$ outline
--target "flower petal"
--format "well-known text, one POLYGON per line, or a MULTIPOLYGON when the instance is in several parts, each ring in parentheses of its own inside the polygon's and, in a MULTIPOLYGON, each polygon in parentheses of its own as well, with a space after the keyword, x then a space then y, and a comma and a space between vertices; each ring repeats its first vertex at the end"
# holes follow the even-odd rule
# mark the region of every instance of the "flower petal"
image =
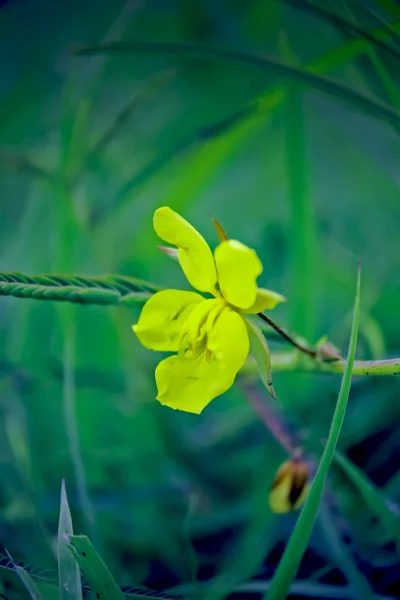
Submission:
POLYGON ((189 349, 194 349, 199 344, 210 329, 210 318, 212 320, 214 315, 218 309, 220 313, 226 304, 222 298, 218 298, 214 299, 208 299, 196 306, 186 320, 181 330, 179 339, 181 343, 185 338, 189 349))
POLYGON ((278 304, 287 300, 280 294, 271 290, 266 289, 262 288, 258 288, 257 290, 255 302, 248 308, 246 308, 244 312, 251 314, 256 314, 265 310, 270 310, 274 308, 278 304))
POLYGON ((232 386, 237 373, 246 360, 249 350, 249 342, 245 324, 242 316, 226 307, 217 318, 207 340, 206 346, 201 353, 187 352, 185 356, 174 355, 160 362, 156 369, 156 379, 158 390, 157 399, 163 404, 175 409, 199 414, 210 401, 224 392, 232 386))
POLYGON ((284 478, 279 486, 271 490, 269 498, 269 504, 272 511, 278 514, 284 514, 297 509, 302 505, 308 494, 309 490, 308 484, 305 484, 294 503, 291 502, 290 497, 292 486, 291 478, 284 478))
POLYGON ((169 244, 175 245, 178 249, 178 259, 186 277, 191 285, 200 291, 214 293, 216 280, 216 271, 212 253, 207 243, 198 231, 189 223, 177 213, 168 207, 161 207, 155 211, 153 220, 154 228, 158 236, 169 244))
POLYGON ((177 351, 179 335, 183 325, 187 318, 197 305, 206 300, 203 297, 195 292, 176 290, 164 290, 155 294, 147 301, 142 310, 137 324, 133 326, 133 330, 138 337, 140 342, 146 347, 153 350, 162 351, 177 351))
POLYGON ((269 500, 270 507, 273 512, 283 514, 299 508, 304 501, 308 493, 309 487, 307 482, 308 478, 308 471, 306 463, 300 458, 293 458, 284 462, 277 471, 270 493, 269 500))
POLYGON ((235 240, 229 240, 221 243, 216 249, 214 253, 219 285, 223 297, 232 305, 241 309, 247 309, 255 303, 257 294, 256 278, 262 273, 262 265, 255 251, 235 240))

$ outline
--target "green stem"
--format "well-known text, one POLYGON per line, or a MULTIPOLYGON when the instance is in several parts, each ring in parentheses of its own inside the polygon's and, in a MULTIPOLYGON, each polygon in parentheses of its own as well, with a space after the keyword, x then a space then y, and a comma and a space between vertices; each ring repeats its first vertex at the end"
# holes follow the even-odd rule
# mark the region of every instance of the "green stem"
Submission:
MULTIPOLYGON (((400 358, 396 358, 392 359, 363 361, 354 361, 352 373, 354 375, 393 375, 400 374, 400 358)), ((316 364, 316 370, 333 373, 344 373, 346 366, 346 360, 339 360, 334 362, 316 364)))
MULTIPOLYGON (((311 360, 301 356, 297 351, 291 351, 287 352, 281 352, 271 353, 271 362, 273 372, 287 372, 299 370, 307 372, 314 372, 338 374, 343 374, 346 367, 346 360, 342 359, 337 361, 323 362, 315 360, 311 360)), ((377 376, 400 375, 400 357, 391 359, 365 361, 359 360, 354 362, 352 371, 352 375, 357 376, 377 376)), ((250 375, 257 372, 256 364, 249 360, 241 370, 242 373, 250 375)))
POLYGON ((303 345, 298 342, 277 324, 268 316, 260 312, 256 314, 267 323, 281 336, 287 341, 301 352, 313 358, 316 358, 317 354, 316 350, 303 345))
MULTIPOLYGON (((298 342, 269 317, 262 313, 258 313, 258 316, 272 327, 278 334, 298 350, 297 351, 274 353, 271 354, 271 364, 274 372, 292 371, 297 370, 343 374, 346 367, 346 360, 323 361, 317 360, 317 351, 298 342), (308 360, 297 352, 298 351, 311 358, 313 360, 308 360)), ((400 358, 394 358, 392 359, 361 361, 354 361, 352 375, 360 376, 369 375, 393 375, 400 374, 400 358)), ((241 370, 249 372, 253 371, 253 365, 250 363, 241 370)))

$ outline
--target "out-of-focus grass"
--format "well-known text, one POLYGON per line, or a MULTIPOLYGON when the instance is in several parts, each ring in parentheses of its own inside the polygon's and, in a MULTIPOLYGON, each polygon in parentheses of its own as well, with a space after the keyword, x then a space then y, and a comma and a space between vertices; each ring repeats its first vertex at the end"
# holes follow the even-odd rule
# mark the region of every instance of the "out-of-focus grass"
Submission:
MULTIPOLYGON (((0 8, 0 44, 3 70, 0 88, 0 244, 1 270, 34 274, 61 271, 91 275, 121 273, 171 287, 186 286, 177 264, 158 251, 151 223, 153 209, 166 203, 183 214, 216 245, 210 215, 220 220, 230 235, 257 249, 265 268, 259 282, 288 296, 288 303, 275 311, 274 319, 313 342, 324 334, 342 350, 346 346, 356 258, 363 262, 363 298, 358 359, 400 356, 399 257, 398 127, 355 109, 354 99, 369 98, 364 106, 382 108, 395 120, 399 109, 398 51, 399 7, 390 1, 331 3, 325 9, 354 25, 347 31, 290 2, 231 4, 117 1, 53 3, 14 1, 0 8), (70 50, 78 45, 120 42, 172 43, 235 50, 293 67, 281 51, 282 31, 300 72, 314 75, 299 86, 292 78, 234 61, 220 61, 205 53, 196 58, 167 54, 73 56, 70 50), (324 92, 350 88, 350 103, 342 104, 324 92), (393 48, 393 52, 354 32, 356 26, 393 48), (328 85, 318 76, 333 77, 338 87, 328 85)), ((265 592, 294 524, 295 515, 273 516, 268 509, 268 489, 285 454, 258 418, 240 386, 214 401, 200 417, 170 411, 156 403, 153 373, 156 358, 138 345, 130 330, 140 307, 84 307, 0 298, 0 508, 0 542, 15 558, 21 558, 46 599, 57 589, 34 578, 40 568, 56 569, 56 539, 60 481, 66 478, 75 533, 88 533, 88 502, 94 515, 95 544, 118 583, 161 589, 178 586, 192 596, 206 589, 198 583, 207 580, 207 594, 265 592), (71 330, 75 329, 74 352, 65 352, 71 330)), ((390 595, 396 585, 388 574, 397 558, 384 516, 371 510, 371 492, 385 486, 389 509, 394 511, 400 499, 398 468, 398 381, 393 378, 354 381, 339 448, 363 473, 362 483, 335 468, 325 510, 338 537, 334 548, 317 526, 299 572, 304 580, 292 588, 326 597, 336 592, 343 555, 350 566, 343 576, 353 583, 362 559, 365 577, 379 593, 390 595), (342 555, 344 537, 352 543, 342 555)), ((327 435, 339 383, 338 376, 284 371, 272 377, 282 412, 311 458, 320 455, 320 440, 327 435)), ((11 572, 0 570, 15 592, 0 588, 7 597, 19 590, 11 572)), ((283 348, 270 338, 272 352, 283 348)), ((260 386, 262 401, 272 402, 260 386)))

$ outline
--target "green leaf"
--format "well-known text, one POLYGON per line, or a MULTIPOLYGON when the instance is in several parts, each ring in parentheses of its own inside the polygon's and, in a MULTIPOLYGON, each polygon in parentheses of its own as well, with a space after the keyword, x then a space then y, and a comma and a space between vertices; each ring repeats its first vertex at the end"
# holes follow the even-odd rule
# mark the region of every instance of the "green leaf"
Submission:
MULTIPOLYGON (((287 86, 274 86, 238 110, 217 122, 202 128, 184 140, 180 140, 171 148, 157 155, 136 174, 122 185, 110 210, 115 213, 131 200, 133 190, 143 185, 173 160, 179 156, 189 155, 186 167, 180 175, 187 178, 184 187, 200 189, 219 169, 226 157, 259 129, 259 119, 264 120, 266 115, 270 116, 272 111, 283 103, 287 96, 287 86), (195 165, 196 180, 193 181, 193 165, 195 165)), ((303 68, 315 75, 320 75, 352 61, 369 50, 371 44, 366 38, 353 38, 326 53, 303 68)), ((400 32, 400 20, 389 25, 375 29, 370 33, 380 40, 390 40, 400 32)), ((179 180, 179 196, 182 196, 182 181, 179 180)), ((176 192, 174 188, 171 198, 176 202, 176 192)), ((101 216, 104 220, 108 213, 101 216)))
POLYGON ((11 557, 7 551, 7 553, 11 561, 12 566, 14 570, 25 587, 29 594, 32 600, 44 600, 42 595, 37 586, 27 571, 23 567, 16 565, 11 557))
POLYGON ((325 481, 332 461, 344 418, 351 384, 351 378, 357 343, 360 307, 360 269, 358 269, 357 286, 352 325, 346 368, 342 379, 341 386, 333 417, 327 442, 307 499, 301 512, 295 528, 273 578, 269 592, 266 596, 267 600, 284 600, 288 595, 292 581, 294 580, 303 555, 307 547, 314 525, 322 498, 325 481))
MULTIPOLYGON (((304 99, 298 84, 289 84, 287 89, 285 117, 284 121, 286 169, 286 176, 288 184, 287 191, 291 214, 289 240, 291 247, 291 290, 295 300, 291 304, 291 328, 299 334, 310 340, 314 338, 315 318, 315 301, 317 297, 316 284, 318 280, 318 247, 316 235, 317 231, 315 215, 315 204, 313 200, 307 146, 307 126, 304 107, 304 99)), ((293 64, 298 60, 291 57, 293 64)), ((288 55, 292 54, 289 46, 288 55)))
POLYGON ((93 593, 103 600, 123 600, 124 596, 107 567, 91 543, 87 536, 79 536, 75 535, 70 537, 70 548, 80 567, 84 574, 93 593))
POLYGON ((89 46, 85 46, 76 50, 77 54, 92 56, 102 54, 127 54, 149 53, 179 55, 190 57, 203 57, 241 62, 274 74, 287 80, 302 84, 332 97, 377 119, 387 121, 395 125, 400 125, 400 113, 389 105, 372 97, 366 96, 351 88, 337 81, 321 75, 317 75, 306 69, 287 65, 277 60, 262 55, 240 51, 230 48, 222 48, 192 44, 161 42, 156 43, 150 42, 115 42, 89 46))
POLYGON ((337 524, 327 506, 321 505, 318 514, 318 533, 322 535, 322 543, 328 546, 333 561, 339 566, 349 583, 350 588, 352 588, 348 597, 351 598, 359 598, 363 600, 375 600, 376 596, 370 586, 366 575, 359 569, 352 551, 344 542, 340 530, 338 531, 337 524))
POLYGON ((0 148, 0 169, 5 169, 9 171, 24 175, 32 176, 54 184, 54 178, 53 174, 30 160, 30 158, 23 156, 11 153, 0 148))
POLYGON ((82 597, 81 581, 79 568, 75 559, 71 554, 67 546, 69 539, 73 534, 73 529, 71 516, 67 498, 64 479, 62 480, 61 493, 60 512, 58 532, 58 561, 60 600, 80 600, 82 597))
POLYGON ((126 295, 121 298, 121 302, 125 305, 129 307, 130 306, 135 306, 143 304, 152 296, 152 293, 148 292, 133 292, 131 293, 126 295))
MULTIPOLYGON (((25 564, 23 568, 27 572, 34 581, 42 594, 44 600, 58 600, 58 582, 51 572, 51 577, 48 570, 39 569, 25 564)), ((147 599, 158 600, 183 600, 183 597, 179 594, 156 591, 144 586, 136 586, 124 587, 122 592, 125 597, 137 600, 147 599)), ((18 578, 13 562, 11 560, 6 564, 0 564, 0 588, 2 580, 11 581, 14 585, 14 580, 18 578)), ((84 598, 89 597, 90 593, 90 589, 87 584, 83 584, 82 588, 85 593, 84 598)), ((22 568, 22 563, 20 560, 19 564, 22 568)), ((17 582, 14 586, 17 587, 17 582)))
POLYGON ((250 345, 250 352, 253 356, 256 362, 257 368, 262 381, 271 396, 276 400, 276 397, 272 382, 271 355, 269 347, 265 337, 260 330, 251 320, 244 316, 244 318, 249 337, 250 345))
POLYGON ((346 33, 350 31, 357 35, 362 39, 369 42, 371 47, 375 46, 383 49, 397 58, 400 58, 400 53, 396 48, 392 48, 385 40, 369 32, 365 31, 354 22, 352 22, 328 10, 321 4, 321 6, 312 3, 308 0, 284 0, 288 4, 292 4, 295 8, 300 8, 305 12, 307 12, 328 22, 333 26, 346 33))
POLYGON ((91 277, 69 274, 49 274, 33 276, 28 276, 20 273, 8 272, 1 272, 0 277, 0 295, 9 295, 20 298, 60 301, 82 304, 107 305, 117 305, 121 302, 129 306, 138 303, 143 303, 144 295, 148 298, 152 293, 159 290, 157 286, 145 281, 125 276, 109 275, 98 277, 91 277))

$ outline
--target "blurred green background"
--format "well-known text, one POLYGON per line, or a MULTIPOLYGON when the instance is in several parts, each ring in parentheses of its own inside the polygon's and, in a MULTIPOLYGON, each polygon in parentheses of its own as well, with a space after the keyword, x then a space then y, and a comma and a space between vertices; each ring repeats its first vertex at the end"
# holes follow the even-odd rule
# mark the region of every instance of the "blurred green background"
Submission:
MULTIPOLYGON (((265 267, 259 282, 289 298, 272 316, 280 324, 314 344, 325 334, 344 352, 347 348, 358 258, 362 261, 362 309, 358 359, 374 359, 400 356, 400 202, 400 78, 400 7, 392 0, 304 2, 287 1, 169 0, 10 0, 0 7, 0 258, 1 270, 26 273, 125 274, 167 287, 187 287, 178 265, 160 252, 151 221, 154 209, 167 204, 194 224, 213 246, 218 243, 210 217, 218 218, 229 234, 256 249, 265 267), (88 56, 75 53, 78 46, 121 41, 149 44, 88 56), (220 54, 227 50, 267 59, 263 66, 220 54), (172 52, 150 44, 176 43, 172 52)), ((264 593, 297 515, 273 516, 268 507, 269 488, 286 454, 255 411, 249 396, 273 410, 276 420, 304 445, 311 463, 319 458, 328 431, 340 381, 338 376, 297 371, 273 374, 279 405, 274 405, 261 385, 244 377, 199 416, 172 411, 155 402, 154 366, 160 357, 142 348, 130 329, 140 309, 71 306, 58 303, 0 298, 0 546, 34 569, 54 569, 60 484, 65 477, 76 532, 88 533, 120 585, 144 585, 156 590, 174 589, 192 595, 203 581, 225 574, 215 593, 253 599, 264 593)), ((400 501, 400 408, 397 378, 355 378, 339 450, 363 470, 366 482, 388 503, 389 525, 336 464, 293 597, 359 598, 360 585, 395 598, 398 585, 399 522, 395 503, 400 501)), ((13 586, 4 570, 3 594, 22 598, 13 586)), ((272 336, 272 351, 285 348, 272 336)))

